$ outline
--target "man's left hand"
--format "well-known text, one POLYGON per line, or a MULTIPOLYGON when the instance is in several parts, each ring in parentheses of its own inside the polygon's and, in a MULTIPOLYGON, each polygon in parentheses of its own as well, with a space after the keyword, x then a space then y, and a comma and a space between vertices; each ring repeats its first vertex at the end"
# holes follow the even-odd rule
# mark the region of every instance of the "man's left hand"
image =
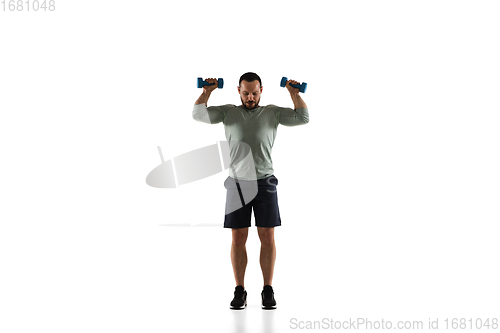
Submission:
POLYGON ((290 85, 290 84, 299 85, 301 83, 294 80, 288 80, 286 83, 286 87, 291 94, 298 94, 300 92, 299 88, 295 88, 291 86, 290 85))

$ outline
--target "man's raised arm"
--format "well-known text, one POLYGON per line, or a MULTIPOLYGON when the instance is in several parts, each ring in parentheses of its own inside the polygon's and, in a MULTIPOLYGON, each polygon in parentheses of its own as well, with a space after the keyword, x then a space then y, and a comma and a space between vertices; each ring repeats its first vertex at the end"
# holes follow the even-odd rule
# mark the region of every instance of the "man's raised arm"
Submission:
POLYGON ((307 108, 307 106, 299 94, 299 89, 293 87, 289 84, 300 85, 300 83, 296 81, 292 80, 288 80, 286 84, 286 87, 290 93, 292 100, 294 104, 294 108, 295 110, 299 108, 307 108))
POLYGON ((195 104, 205 104, 207 107, 207 103, 210 96, 213 90, 215 90, 218 86, 218 82, 217 80, 213 78, 209 78, 209 79, 204 80, 209 83, 214 83, 214 85, 209 85, 203 86, 203 91, 199 98, 196 100, 195 104))
POLYGON ((290 80, 286 84, 287 88, 290 93, 292 100, 294 104, 294 109, 290 108, 286 108, 274 106, 274 108, 279 124, 287 126, 294 126, 307 124, 309 121, 309 115, 307 106, 299 94, 299 89, 293 87, 289 84, 300 84, 296 81, 290 80))
POLYGON ((218 80, 211 78, 204 80, 210 83, 214 83, 214 85, 207 86, 203 86, 203 91, 199 98, 197 99, 193 108, 192 115, 194 120, 210 124, 216 124, 222 122, 224 118, 224 114, 225 110, 223 107, 213 106, 207 109, 207 103, 212 91, 218 87, 218 80))

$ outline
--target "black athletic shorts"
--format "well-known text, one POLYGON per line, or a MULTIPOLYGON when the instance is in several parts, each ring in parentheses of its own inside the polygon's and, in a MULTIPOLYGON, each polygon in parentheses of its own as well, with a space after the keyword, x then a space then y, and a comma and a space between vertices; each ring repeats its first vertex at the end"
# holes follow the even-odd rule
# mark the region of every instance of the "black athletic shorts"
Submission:
POLYGON ((278 205, 277 192, 278 179, 273 175, 266 178, 255 181, 237 181, 229 176, 223 184, 227 190, 226 203, 226 212, 224 222, 224 228, 243 228, 251 226, 251 213, 253 207, 255 221, 255 225, 259 227, 273 227, 280 226, 281 222, 278 205))

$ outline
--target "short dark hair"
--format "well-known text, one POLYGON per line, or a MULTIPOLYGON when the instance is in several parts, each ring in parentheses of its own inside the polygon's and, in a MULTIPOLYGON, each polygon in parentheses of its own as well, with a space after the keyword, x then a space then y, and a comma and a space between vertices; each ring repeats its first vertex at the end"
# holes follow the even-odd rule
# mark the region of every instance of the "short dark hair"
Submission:
POLYGON ((241 76, 239 82, 239 86, 241 86, 241 82, 244 80, 248 82, 252 82, 256 80, 258 80, 260 85, 260 87, 262 87, 262 83, 260 77, 255 73, 251 72, 247 72, 241 76))

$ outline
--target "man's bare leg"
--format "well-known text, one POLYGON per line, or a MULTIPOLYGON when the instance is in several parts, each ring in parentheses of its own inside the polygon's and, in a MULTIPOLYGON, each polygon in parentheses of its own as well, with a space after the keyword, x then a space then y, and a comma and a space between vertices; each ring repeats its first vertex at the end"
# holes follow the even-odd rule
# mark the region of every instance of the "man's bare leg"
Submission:
POLYGON ((248 228, 244 228, 232 229, 231 259, 232 263, 236 286, 240 285, 244 287, 244 277, 247 264, 246 242, 248 235, 248 228))
POLYGON ((276 256, 276 248, 274 238, 274 228, 270 227, 257 227, 259 237, 261 242, 260 263, 263 275, 264 285, 272 285, 273 274, 276 256))

